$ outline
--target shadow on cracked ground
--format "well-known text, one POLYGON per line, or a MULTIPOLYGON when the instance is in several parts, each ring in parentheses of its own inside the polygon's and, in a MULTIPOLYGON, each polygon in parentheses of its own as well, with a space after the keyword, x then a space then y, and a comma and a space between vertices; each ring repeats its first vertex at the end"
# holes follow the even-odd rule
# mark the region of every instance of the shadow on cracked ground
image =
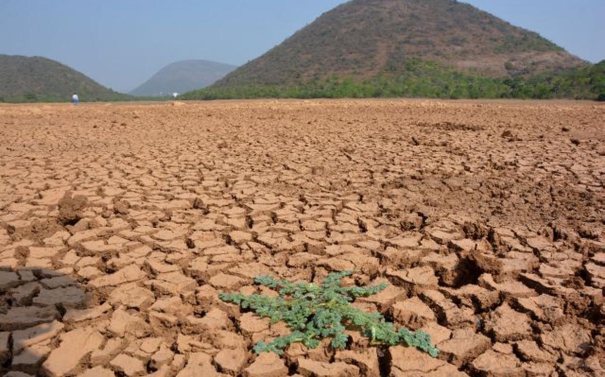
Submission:
MULTIPOLYGON (((86 320, 87 310, 92 296, 77 282, 71 278, 53 270, 31 267, 0 271, 0 374, 8 376, 19 377, 43 375, 60 375, 63 369, 68 370, 72 368, 70 363, 79 361, 71 359, 67 352, 50 354, 54 346, 63 338, 58 334, 72 323, 86 320)), ((95 341, 82 336, 79 342, 95 341)))

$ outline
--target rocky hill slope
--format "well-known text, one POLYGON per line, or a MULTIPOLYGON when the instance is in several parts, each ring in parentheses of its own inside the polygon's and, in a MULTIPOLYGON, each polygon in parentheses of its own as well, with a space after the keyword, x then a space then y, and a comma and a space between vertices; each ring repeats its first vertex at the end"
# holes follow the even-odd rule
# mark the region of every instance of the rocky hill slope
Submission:
POLYGON ((326 13, 273 49, 230 74, 217 83, 215 87, 232 87, 246 85, 273 85, 296 84, 325 79, 334 76, 362 80, 384 75, 404 75, 411 60, 430 61, 449 69, 490 78, 525 77, 551 72, 557 72, 580 67, 587 64, 536 33, 522 29, 470 5, 452 0, 354 0, 341 5, 326 13))

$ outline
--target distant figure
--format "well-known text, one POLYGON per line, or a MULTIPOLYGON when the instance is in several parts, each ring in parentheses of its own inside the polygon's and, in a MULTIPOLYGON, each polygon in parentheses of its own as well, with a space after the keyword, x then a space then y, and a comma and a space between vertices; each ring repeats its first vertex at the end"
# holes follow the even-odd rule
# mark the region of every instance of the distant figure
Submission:
POLYGON ((71 100, 72 104, 75 106, 77 106, 79 102, 79 98, 77 94, 75 93, 73 93, 71 100))
POLYGON ((174 92, 173 94, 173 98, 177 98, 179 94, 180 93, 174 92))

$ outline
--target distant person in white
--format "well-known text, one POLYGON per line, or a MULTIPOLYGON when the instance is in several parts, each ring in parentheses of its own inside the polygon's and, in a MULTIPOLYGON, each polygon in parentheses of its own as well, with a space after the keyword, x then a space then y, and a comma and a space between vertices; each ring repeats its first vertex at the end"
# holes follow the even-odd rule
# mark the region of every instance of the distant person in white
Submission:
POLYGON ((71 100, 72 104, 75 106, 77 106, 79 102, 79 98, 77 94, 75 93, 73 93, 71 100))

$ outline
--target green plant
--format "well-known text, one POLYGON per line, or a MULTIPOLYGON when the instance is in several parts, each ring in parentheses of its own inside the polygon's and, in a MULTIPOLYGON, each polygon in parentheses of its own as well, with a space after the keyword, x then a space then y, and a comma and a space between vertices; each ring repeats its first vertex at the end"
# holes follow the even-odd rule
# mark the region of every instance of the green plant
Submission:
POLYGON ((32 93, 28 93, 24 95, 24 99, 29 102, 34 102, 38 100, 38 96, 32 93))
POLYGON ((357 297, 365 297, 379 292, 388 287, 386 283, 369 287, 341 287, 341 279, 353 273, 349 271, 331 274, 319 285, 306 282, 291 282, 266 276, 256 277, 254 282, 278 291, 280 296, 274 298, 256 294, 246 296, 240 293, 222 293, 218 296, 223 301, 236 304, 244 309, 252 309, 257 315, 270 319, 272 324, 283 320, 293 330, 291 334, 279 337, 268 343, 261 341, 254 346, 254 351, 259 354, 263 352, 273 352, 279 354, 289 345, 296 342, 301 342, 309 348, 316 348, 324 338, 332 338, 331 346, 335 348, 346 348, 349 336, 343 332, 348 329, 361 331, 364 336, 369 337, 372 345, 381 344, 392 346, 402 344, 420 349, 436 357, 439 351, 432 345, 429 335, 421 331, 414 332, 405 328, 395 329, 393 324, 385 321, 381 313, 367 313, 350 305, 357 297))
POLYGON ((356 80, 351 76, 340 77, 332 75, 325 79, 318 78, 310 81, 282 85, 272 84, 243 85, 234 87, 210 87, 184 94, 180 99, 202 99, 206 100, 219 99, 254 98, 358 98, 391 97, 454 98, 528 98, 541 99, 552 98, 599 99, 599 95, 605 93, 605 61, 594 65, 589 65, 562 72, 554 72, 527 77, 523 67, 513 67, 509 72, 511 76, 506 78, 490 78, 468 73, 459 72, 434 62, 403 58, 399 60, 391 60, 380 75, 362 80, 356 80), (396 74, 400 71, 406 73, 396 74))

